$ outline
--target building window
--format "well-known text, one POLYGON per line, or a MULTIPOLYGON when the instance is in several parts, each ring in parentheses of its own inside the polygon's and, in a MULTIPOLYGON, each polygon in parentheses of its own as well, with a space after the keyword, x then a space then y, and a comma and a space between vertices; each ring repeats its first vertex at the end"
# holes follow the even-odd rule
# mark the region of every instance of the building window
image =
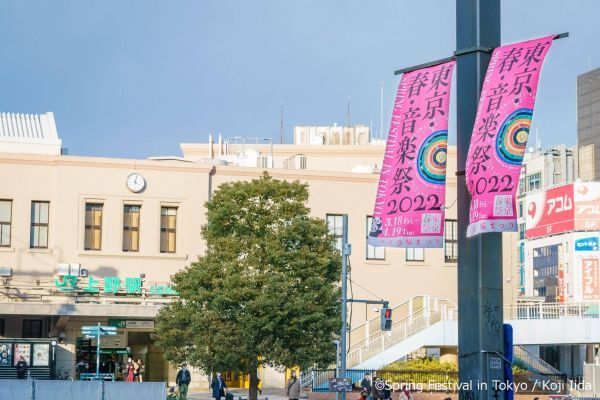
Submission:
POLYGON ((518 192, 519 194, 523 194, 524 193, 525 185, 525 179, 524 177, 520 177, 519 182, 518 192))
POLYGON ((4 319, 0 319, 0 337, 4 337, 5 335, 5 321, 4 319))
POLYGON ((523 200, 519 200, 521 201, 518 201, 518 217, 521 218, 523 217, 523 200))
POLYGON ((48 248, 49 213, 49 202, 45 201, 33 201, 31 205, 31 220, 30 243, 30 248, 48 248))
POLYGON ((529 191, 537 189, 540 189, 541 185, 541 173, 536 173, 527 176, 527 190, 529 191))
POLYGON ((86 203, 85 208, 85 227, 84 250, 101 250, 102 228, 102 220, 103 204, 86 203))
POLYGON ((12 200, 0 200, 0 247, 10 247, 11 243, 11 231, 12 209, 12 200))
POLYGON ((424 249, 422 248, 407 248, 406 251, 406 261, 416 261, 423 262, 424 260, 424 249))
POLYGON ((525 223, 521 223, 517 226, 519 226, 519 240, 524 240, 525 238, 525 232, 526 228, 525 227, 525 223))
POLYGON ((139 251, 139 241, 140 219, 140 212, 141 206, 137 205, 124 205, 123 224, 123 251, 131 252, 135 252, 139 251))
POLYGON ((446 220, 445 223, 444 247, 445 251, 445 262, 452 263, 456 263, 458 259, 458 244, 457 221, 455 220, 446 220))
POLYGON ((161 207, 161 217, 160 240, 160 253, 176 253, 176 229, 177 207, 161 207))
POLYGON ((342 251, 342 247, 343 225, 343 215, 326 214, 326 218, 327 224, 330 234, 336 238, 336 247, 341 255, 342 251))
POLYGON ((42 338, 42 320, 35 319, 37 320, 24 319, 23 322, 23 327, 22 338, 42 338))
MULTIPOLYGON (((385 260, 385 247, 377 247, 369 245, 367 241, 367 245, 366 258, 368 260, 385 260)), ((366 238, 368 242, 368 240, 373 218, 372 216, 367 216, 366 223, 366 238)))

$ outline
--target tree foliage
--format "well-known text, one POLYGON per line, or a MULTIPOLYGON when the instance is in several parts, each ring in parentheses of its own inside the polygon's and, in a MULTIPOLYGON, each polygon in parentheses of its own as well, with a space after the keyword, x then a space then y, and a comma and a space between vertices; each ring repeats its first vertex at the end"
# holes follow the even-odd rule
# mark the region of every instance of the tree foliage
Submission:
POLYGON ((214 194, 212 200, 206 203, 207 223, 201 231, 207 247, 205 255, 172 277, 180 298, 161 310, 157 319, 156 342, 165 349, 165 358, 174 363, 186 362, 207 372, 220 371, 239 371, 251 374, 251 382, 258 366, 291 367, 327 366, 335 360, 333 340, 337 338, 340 324, 339 285, 341 258, 323 220, 309 217, 307 186, 298 182, 279 181, 265 174, 261 178, 246 182, 224 183, 214 194))

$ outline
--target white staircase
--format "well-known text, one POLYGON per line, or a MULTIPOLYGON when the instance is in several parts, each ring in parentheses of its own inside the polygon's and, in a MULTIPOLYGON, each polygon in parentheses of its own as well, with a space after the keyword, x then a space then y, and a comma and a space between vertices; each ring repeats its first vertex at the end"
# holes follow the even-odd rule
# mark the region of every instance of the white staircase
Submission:
POLYGON ((380 331, 380 318, 376 317, 352 329, 350 333, 350 344, 347 356, 347 368, 364 369, 378 368, 390 363, 424 346, 435 346, 451 345, 457 340, 446 337, 453 334, 451 327, 444 329, 444 321, 456 321, 456 305, 444 299, 437 299, 426 296, 416 296, 393 308, 393 316, 394 322, 391 331, 380 331))
MULTIPOLYGON (((380 328, 380 317, 378 316, 352 329, 349 335, 349 348, 347 356, 347 367, 355 369, 376 369, 393 362, 423 347, 431 347, 458 346, 458 329, 457 308, 455 304, 446 300, 433 298, 426 296, 416 296, 393 308, 393 323, 391 332, 383 332, 380 328)), ((514 345, 536 345, 570 343, 600 343, 600 303, 596 302, 517 304, 504 307, 504 319, 514 327, 514 345)), ((561 373, 534 355, 521 348, 516 347, 515 355, 540 374, 556 375, 561 373)))

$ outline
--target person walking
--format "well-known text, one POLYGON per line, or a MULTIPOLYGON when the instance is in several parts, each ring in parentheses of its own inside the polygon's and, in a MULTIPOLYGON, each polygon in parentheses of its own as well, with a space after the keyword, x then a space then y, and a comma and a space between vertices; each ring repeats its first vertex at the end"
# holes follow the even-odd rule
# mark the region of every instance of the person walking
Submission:
POLYGON ((137 381, 139 382, 143 382, 143 377, 145 370, 145 365, 141 359, 142 358, 138 358, 137 363, 138 368, 137 371, 137 381))
POLYGON ((127 364, 125 368, 125 381, 128 382, 134 382, 135 372, 135 368, 133 360, 131 356, 129 358, 128 356, 127 364))
POLYGON ((300 383, 296 376, 296 372, 292 370, 291 375, 291 376, 287 383, 286 388, 286 396, 287 396, 289 400, 299 400, 300 396, 300 383))
POLYGON ((188 386, 191 381, 191 377, 190 373, 185 364, 182 364, 181 368, 178 372, 176 378, 176 384, 179 388, 179 400, 186 400, 187 398, 188 386))
POLYGON ((371 398, 375 400, 380 400, 383 398, 382 395, 382 390, 384 386, 383 380, 375 375, 373 377, 371 389, 371 398))
POLYGON ((19 360, 15 366, 16 367, 17 375, 18 379, 26 379, 27 369, 27 363, 24 357, 20 356, 19 360))
POLYGON ((227 386, 224 381, 220 372, 218 372, 211 382, 212 396, 215 400, 219 400, 223 397, 225 396, 225 391, 227 388, 227 386))
POLYGON ((399 400, 412 400, 411 394, 408 386, 406 385, 405 384, 402 388, 402 392, 401 390, 399 397, 399 400))
POLYGON ((370 379, 370 375, 369 374, 365 374, 360 384, 361 388, 361 392, 363 391, 367 393, 367 398, 370 400, 372 399, 371 393, 372 391, 372 383, 370 379))

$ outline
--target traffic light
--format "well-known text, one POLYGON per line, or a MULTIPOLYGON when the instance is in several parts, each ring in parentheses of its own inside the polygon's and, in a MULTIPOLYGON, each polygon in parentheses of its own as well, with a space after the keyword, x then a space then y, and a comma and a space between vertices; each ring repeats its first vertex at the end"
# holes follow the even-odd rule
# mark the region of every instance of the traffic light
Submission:
POLYGON ((381 309, 381 330, 384 331, 391 331, 392 327, 392 309, 388 308, 387 306, 383 306, 381 309))

